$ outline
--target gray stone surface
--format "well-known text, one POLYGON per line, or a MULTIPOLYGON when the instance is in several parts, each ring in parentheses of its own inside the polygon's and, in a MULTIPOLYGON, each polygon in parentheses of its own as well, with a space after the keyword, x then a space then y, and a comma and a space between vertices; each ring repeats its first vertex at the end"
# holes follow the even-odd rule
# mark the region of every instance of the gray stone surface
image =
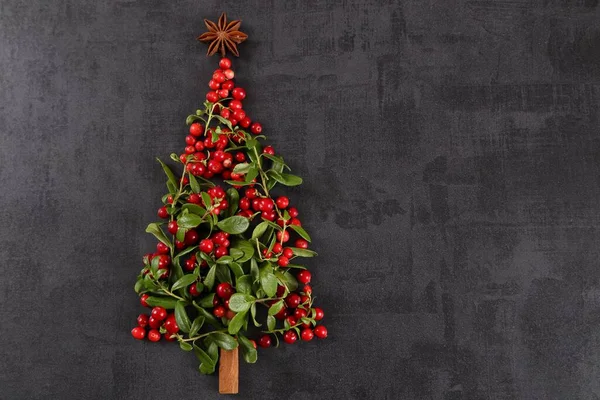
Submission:
POLYGON ((155 214, 164 187, 162 172, 154 159, 182 149, 185 116, 202 101, 209 76, 216 63, 193 38, 203 31, 202 18, 216 18, 222 9, 244 20, 243 27, 250 37, 235 64, 238 78, 249 91, 248 109, 306 184, 290 192, 321 256, 311 262, 319 304, 325 308, 330 339, 261 352, 257 365, 241 365, 240 399, 600 399, 600 270, 599 266, 600 170, 600 17, 596 0, 496 1, 351 0, 271 1, 81 1, 1 0, 0 7, 0 250, 2 270, 0 281, 0 399, 200 399, 217 397, 217 378, 198 375, 194 357, 164 343, 156 345, 134 341, 129 332, 140 308, 132 288, 141 255, 151 249, 154 241, 142 231, 155 214))

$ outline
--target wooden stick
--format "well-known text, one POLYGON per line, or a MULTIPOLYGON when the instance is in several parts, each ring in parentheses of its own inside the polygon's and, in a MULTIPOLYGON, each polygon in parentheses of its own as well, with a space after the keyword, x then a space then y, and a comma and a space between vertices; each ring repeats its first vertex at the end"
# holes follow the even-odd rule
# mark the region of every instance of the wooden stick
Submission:
POLYGON ((220 349, 219 376, 219 393, 224 394, 238 394, 239 368, 238 347, 232 350, 228 350, 220 349))

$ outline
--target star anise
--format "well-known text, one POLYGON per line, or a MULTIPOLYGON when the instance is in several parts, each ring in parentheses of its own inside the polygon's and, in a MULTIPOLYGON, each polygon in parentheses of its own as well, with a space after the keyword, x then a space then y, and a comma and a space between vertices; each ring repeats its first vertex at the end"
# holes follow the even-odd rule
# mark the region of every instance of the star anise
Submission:
POLYGON ((226 13, 222 13, 217 24, 206 19, 204 21, 208 31, 199 36, 197 40, 204 42, 210 42, 207 53, 208 56, 212 56, 219 51, 224 58, 226 54, 226 49, 236 56, 240 57, 237 48, 237 44, 239 44, 246 40, 248 36, 239 30, 241 24, 241 20, 233 20, 228 23, 226 13))

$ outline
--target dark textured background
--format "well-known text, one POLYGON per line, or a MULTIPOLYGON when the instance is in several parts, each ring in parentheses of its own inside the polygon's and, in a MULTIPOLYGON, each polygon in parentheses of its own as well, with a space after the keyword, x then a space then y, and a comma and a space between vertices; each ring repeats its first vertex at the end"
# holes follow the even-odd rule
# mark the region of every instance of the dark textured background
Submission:
POLYGON ((129 332, 140 309, 132 288, 142 254, 152 249, 153 241, 143 230, 154 217, 165 182, 155 158, 182 149, 185 116, 201 102, 216 59, 208 60, 194 37, 203 31, 202 17, 215 18, 222 9, 241 19, 250 38, 235 65, 238 79, 250 91, 246 109, 263 124, 275 147, 305 179, 305 185, 291 192, 321 256, 311 262, 319 304, 325 308, 330 339, 261 352, 256 366, 241 365, 240 399, 600 399, 600 270, 598 261, 600 204, 600 13, 597 0, 482 1, 341 1, 91 1, 0 0, 0 259, 0 399, 200 399, 217 397, 217 378, 198 375, 195 358, 171 345, 134 342, 129 332))

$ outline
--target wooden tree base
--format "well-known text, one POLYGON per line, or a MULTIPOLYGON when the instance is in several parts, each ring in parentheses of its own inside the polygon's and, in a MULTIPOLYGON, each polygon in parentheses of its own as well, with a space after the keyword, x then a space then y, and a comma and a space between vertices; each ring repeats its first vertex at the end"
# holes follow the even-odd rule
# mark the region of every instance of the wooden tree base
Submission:
POLYGON ((219 393, 224 394, 238 394, 239 370, 239 365, 238 348, 231 350, 220 350, 219 373, 219 393))

